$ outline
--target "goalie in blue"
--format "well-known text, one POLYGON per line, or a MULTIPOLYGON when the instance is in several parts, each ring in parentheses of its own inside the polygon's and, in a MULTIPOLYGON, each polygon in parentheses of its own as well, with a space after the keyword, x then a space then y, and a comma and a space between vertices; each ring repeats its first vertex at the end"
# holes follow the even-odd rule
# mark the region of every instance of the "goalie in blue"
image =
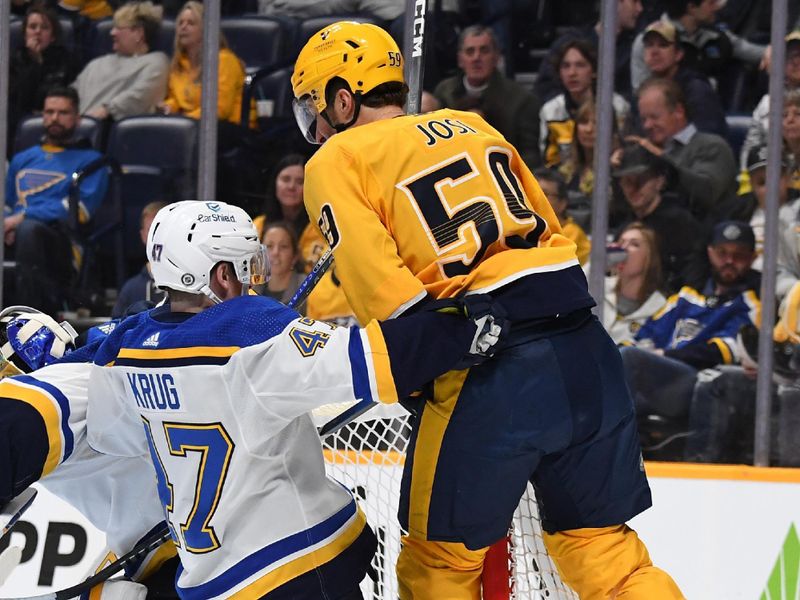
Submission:
POLYGON ((351 600, 362 597, 359 587, 376 547, 376 538, 350 491, 326 476, 319 436, 308 412, 320 405, 365 400, 394 402, 441 374, 462 364, 475 364, 487 359, 502 327, 489 308, 470 318, 432 310, 382 324, 372 320, 363 328, 343 328, 305 318, 275 300, 248 294, 249 286, 265 282, 268 275, 265 250, 249 217, 242 209, 219 202, 186 201, 166 206, 156 215, 146 244, 155 284, 168 292, 168 304, 123 321, 98 349, 90 383, 88 429, 91 446, 108 454, 134 458, 151 457, 158 481, 158 490, 181 561, 177 583, 178 594, 185 599, 242 598, 351 600))

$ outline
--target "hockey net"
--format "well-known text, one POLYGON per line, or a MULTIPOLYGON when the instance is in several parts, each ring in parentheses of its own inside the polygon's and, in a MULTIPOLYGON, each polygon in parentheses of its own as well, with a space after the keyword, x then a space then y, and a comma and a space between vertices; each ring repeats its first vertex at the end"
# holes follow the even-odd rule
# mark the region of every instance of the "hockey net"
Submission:
MULTIPOLYGON (((379 541, 379 546, 373 561, 370 581, 365 580, 361 588, 366 599, 394 600, 398 597, 398 587, 394 569, 399 554, 401 529, 397 521, 397 513, 401 476, 411 430, 409 414, 401 407, 381 405, 374 408, 340 430, 322 440, 329 475, 351 489, 358 499, 379 541)), ((506 543, 497 543, 492 550, 496 559, 486 562, 484 577, 484 600, 514 599, 523 600, 572 600, 578 597, 560 579, 555 566, 545 550, 537 505, 530 484, 515 513, 506 543)), ((313 413, 315 421, 319 427, 346 407, 339 405, 329 405, 313 413)))

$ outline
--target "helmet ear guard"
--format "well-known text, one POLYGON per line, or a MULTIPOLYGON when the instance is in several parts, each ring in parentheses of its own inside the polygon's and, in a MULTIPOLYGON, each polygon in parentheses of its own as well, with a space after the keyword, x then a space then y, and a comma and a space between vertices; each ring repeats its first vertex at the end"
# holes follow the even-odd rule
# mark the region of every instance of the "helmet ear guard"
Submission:
POLYGON ((55 362, 74 349, 77 333, 67 321, 59 323, 48 315, 27 306, 12 306, 0 311, 0 356, 0 377, 30 372, 55 362))

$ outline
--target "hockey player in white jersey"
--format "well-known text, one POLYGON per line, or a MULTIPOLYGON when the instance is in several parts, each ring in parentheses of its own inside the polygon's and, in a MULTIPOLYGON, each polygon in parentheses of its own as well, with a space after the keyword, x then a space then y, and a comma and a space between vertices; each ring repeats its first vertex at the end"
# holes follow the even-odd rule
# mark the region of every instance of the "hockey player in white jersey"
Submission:
POLYGON ((371 322, 364 328, 341 328, 302 317, 273 299, 246 294, 249 286, 266 280, 265 253, 252 222, 242 209, 221 203, 188 201, 167 206, 156 215, 146 244, 155 284, 168 292, 169 304, 125 320, 99 348, 91 378, 88 429, 93 448, 130 457, 151 455, 158 477, 158 488, 181 560, 177 588, 181 598, 361 599, 360 585, 376 546, 375 537, 349 490, 325 475, 320 440, 308 412, 323 404, 364 399, 392 402, 461 362, 486 358, 475 350, 490 314, 475 320, 431 311, 384 323, 371 322))
MULTIPOLYGON (((107 544, 111 552, 119 556, 131 549, 138 541, 163 524, 164 516, 159 502, 153 497, 155 486, 150 462, 140 457, 123 457, 104 455, 92 449, 86 441, 86 414, 93 347, 74 350, 75 332, 68 323, 58 323, 49 316, 27 307, 9 307, 0 314, 0 348, 2 358, 0 397, 0 506, 38 480, 47 489, 78 509, 94 526, 106 533, 107 544)), ((129 569, 126 574, 137 581, 146 580, 177 552, 171 542, 155 550, 129 569)), ((92 597, 107 600, 114 598, 145 598, 147 589, 134 583, 118 583, 98 586, 92 597)))

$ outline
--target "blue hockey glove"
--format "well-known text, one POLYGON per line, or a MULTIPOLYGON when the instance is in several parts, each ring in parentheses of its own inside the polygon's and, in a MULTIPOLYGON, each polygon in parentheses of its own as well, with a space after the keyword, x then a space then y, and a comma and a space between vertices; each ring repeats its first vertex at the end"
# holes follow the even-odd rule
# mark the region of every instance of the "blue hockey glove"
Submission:
POLYGON ((468 352, 457 365, 455 369, 463 369, 478 365, 495 355, 502 346, 508 334, 510 326, 506 311, 489 294, 472 294, 461 297, 437 300, 430 303, 424 308, 428 310, 462 315, 473 322, 476 326, 476 331, 468 352))

